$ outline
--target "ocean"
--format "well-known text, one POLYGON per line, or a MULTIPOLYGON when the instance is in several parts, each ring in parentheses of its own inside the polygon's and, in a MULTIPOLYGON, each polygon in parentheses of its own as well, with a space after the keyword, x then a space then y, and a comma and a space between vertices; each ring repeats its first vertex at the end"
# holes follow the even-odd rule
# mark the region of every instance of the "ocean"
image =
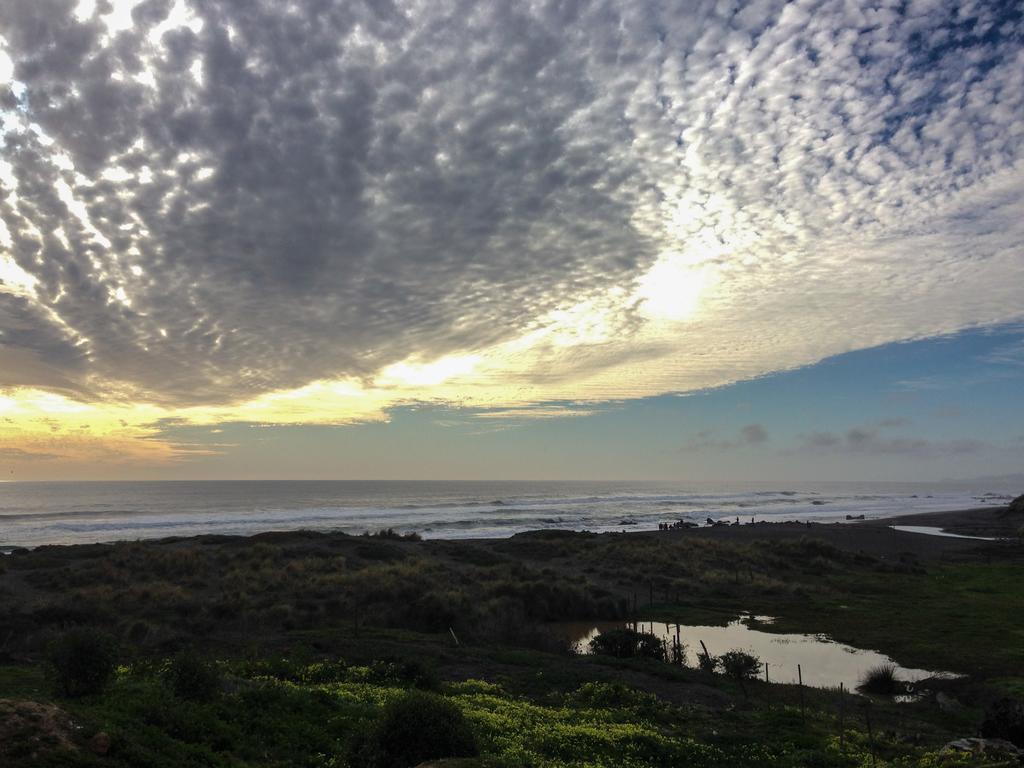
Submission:
POLYGON ((828 483, 780 485, 754 484, 583 482, 321 481, 172 481, 164 482, 122 482, 0 483, 0 547, 102 542, 204 534, 251 534, 267 531, 305 529, 341 531, 354 534, 388 528, 432 538, 506 537, 522 531, 542 529, 605 531, 657 529, 659 523, 681 521, 703 523, 708 519, 834 521, 862 513, 868 518, 1005 504, 1015 489, 961 484, 828 483))

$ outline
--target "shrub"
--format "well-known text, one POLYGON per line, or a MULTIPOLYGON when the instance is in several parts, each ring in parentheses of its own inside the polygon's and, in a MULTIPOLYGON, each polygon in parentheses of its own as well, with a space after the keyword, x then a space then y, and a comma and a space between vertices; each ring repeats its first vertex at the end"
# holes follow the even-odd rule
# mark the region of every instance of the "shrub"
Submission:
POLYGON ((384 685, 397 683, 410 685, 416 688, 424 690, 436 690, 440 688, 441 681, 435 668, 416 659, 404 659, 396 657, 387 657, 380 660, 376 660, 369 666, 370 678, 373 682, 384 685))
POLYGON ((905 690, 905 686, 898 678, 896 674, 896 665, 889 663, 874 666, 866 672, 857 688, 862 692, 884 696, 893 696, 905 690))
POLYGON ((70 630, 52 643, 48 650, 48 660, 53 670, 55 685, 59 696, 78 697, 102 692, 114 675, 117 656, 117 646, 115 640, 108 634, 92 628, 81 627, 70 630))
POLYGON ((418 533, 414 532, 403 534, 389 527, 389 528, 379 530, 375 533, 368 533, 363 535, 377 538, 401 541, 422 541, 422 537, 418 533))
POLYGON ((203 702, 212 700, 219 693, 221 685, 221 674, 215 665, 202 659, 193 652, 185 651, 172 658, 165 671, 164 678, 177 698, 189 701, 203 702))
POLYGON ((714 673, 720 664, 720 659, 705 652, 698 653, 698 666, 700 670, 709 673, 714 673))
POLYGON ((588 682, 579 687, 576 691, 567 696, 567 701, 578 706, 601 709, 646 708, 650 709, 656 707, 658 702, 657 697, 652 694, 634 689, 621 682, 588 682))
POLYGON ((132 643, 136 645, 141 645, 152 633, 152 628, 145 621, 137 620, 131 624, 126 633, 127 639, 132 643))
POLYGON ((656 635, 627 628, 609 630, 601 633, 590 641, 589 646, 591 653, 611 656, 619 658, 648 658, 664 661, 666 656, 664 644, 656 635))
POLYGON ((981 726, 981 735, 986 738, 997 738, 1009 741, 1019 747, 1024 747, 1024 703, 1018 700, 1010 698, 1004 698, 997 701, 987 709, 984 720, 981 726))
POLYGON ((324 661, 311 664, 302 669, 297 676, 302 683, 313 685, 346 681, 349 667, 343 659, 337 659, 324 661))
POLYGON ((740 679, 748 679, 757 676, 761 669, 761 663, 758 657, 754 655, 741 650, 729 650, 718 659, 725 674, 740 679))
POLYGON ((408 768, 429 760, 453 757, 472 757, 478 753, 476 742, 468 723, 461 712, 454 704, 438 695, 412 689, 388 704, 379 718, 368 730, 354 740, 350 750, 350 763, 368 768, 408 768))

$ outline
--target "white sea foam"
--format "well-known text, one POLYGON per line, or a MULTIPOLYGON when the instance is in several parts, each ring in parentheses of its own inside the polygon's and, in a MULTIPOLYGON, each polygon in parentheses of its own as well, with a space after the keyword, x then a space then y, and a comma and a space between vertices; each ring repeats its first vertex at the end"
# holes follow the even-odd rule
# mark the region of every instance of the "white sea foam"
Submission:
POLYGON ((821 483, 774 488, 751 484, 584 483, 287 481, 223 482, 77 483, 6 483, 0 486, 0 546, 31 546, 208 534, 251 534, 272 530, 317 529, 360 533, 388 527, 433 538, 507 537, 522 531, 550 528, 597 531, 657 529, 659 523, 681 521, 703 523, 708 518, 747 522, 754 520, 844 521, 847 514, 872 518, 1005 504, 1012 489, 945 484, 924 485, 896 484, 821 483))

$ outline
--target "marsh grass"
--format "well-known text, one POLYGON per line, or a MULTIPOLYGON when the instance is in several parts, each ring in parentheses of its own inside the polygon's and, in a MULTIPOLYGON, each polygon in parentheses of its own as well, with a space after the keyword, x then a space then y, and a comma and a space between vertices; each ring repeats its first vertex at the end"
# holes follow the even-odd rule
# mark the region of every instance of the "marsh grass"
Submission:
POLYGON ((866 671, 858 686, 858 690, 864 693, 890 697, 906 692, 906 684, 898 678, 896 665, 890 663, 886 663, 872 667, 866 671))

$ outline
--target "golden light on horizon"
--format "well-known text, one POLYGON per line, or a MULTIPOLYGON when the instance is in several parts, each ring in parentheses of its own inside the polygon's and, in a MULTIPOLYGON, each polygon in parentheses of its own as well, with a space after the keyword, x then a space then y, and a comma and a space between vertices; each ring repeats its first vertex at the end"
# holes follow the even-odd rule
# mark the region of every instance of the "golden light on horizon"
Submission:
POLYGON ((472 373, 481 360, 480 354, 446 356, 430 362, 402 361, 385 367, 374 380, 375 386, 387 388, 394 386, 430 387, 443 384, 453 379, 466 376, 472 373))

